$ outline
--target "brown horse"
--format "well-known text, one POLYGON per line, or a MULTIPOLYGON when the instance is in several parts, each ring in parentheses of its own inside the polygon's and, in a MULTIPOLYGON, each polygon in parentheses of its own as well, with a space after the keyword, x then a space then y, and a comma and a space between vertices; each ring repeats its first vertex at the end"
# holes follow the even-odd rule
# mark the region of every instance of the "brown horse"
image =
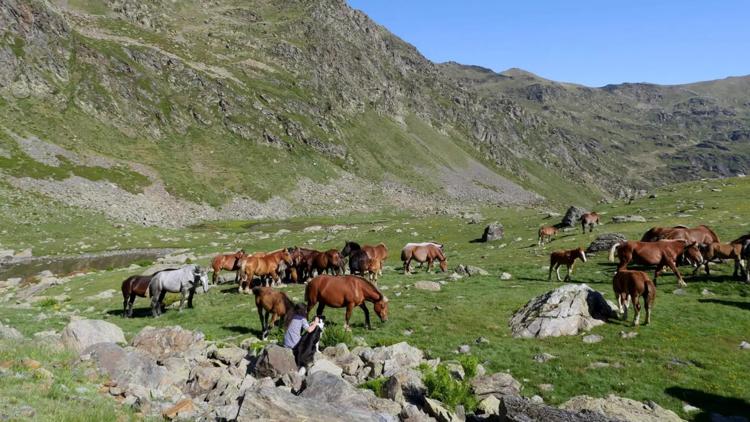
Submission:
POLYGON ((312 278, 312 270, 310 266, 310 257, 321 252, 313 249, 301 248, 296 246, 290 249, 290 254, 293 263, 291 268, 299 280, 303 282, 311 278, 312 278))
MULTIPOLYGON (((705 268, 706 275, 710 276, 709 267, 709 262, 719 260, 730 259, 734 261, 734 268, 733 277, 744 276, 746 270, 742 264, 742 253, 743 245, 739 243, 730 243, 726 244, 718 242, 714 242, 707 245, 702 245, 700 249, 704 259, 703 263, 705 268)), ((696 275, 700 268, 700 264, 699 262, 693 274, 696 275)))
POLYGON ((550 264, 549 268, 548 281, 551 281, 551 276, 554 269, 558 281, 562 281, 559 274, 559 269, 561 265, 565 265, 567 268, 567 274, 564 281, 568 282, 571 278, 572 273, 574 269, 576 259, 580 259, 584 264, 586 261, 586 256, 583 248, 579 247, 580 248, 569 250, 557 251, 550 253, 550 264))
POLYGON ((618 270, 613 279, 613 289, 618 301, 618 310, 622 315, 622 320, 627 320, 628 305, 627 300, 629 295, 635 309, 634 326, 640 325, 640 305, 639 298, 643 296, 646 313, 646 326, 651 322, 651 313, 655 297, 656 291, 655 285, 649 278, 647 274, 641 271, 627 270, 618 270))
POLYGON ((648 242, 663 240, 684 240, 698 244, 703 244, 705 245, 716 242, 720 242, 719 238, 714 231, 704 224, 693 228, 689 228, 685 226, 663 227, 654 227, 647 231, 642 237, 641 241, 648 242))
POLYGON ((588 213, 584 213, 580 218, 583 233, 585 233, 588 226, 589 232, 593 232, 593 227, 600 224, 600 215, 595 212, 590 212, 588 213))
POLYGON ((294 305, 285 293, 275 290, 270 287, 254 287, 252 291, 255 297, 255 302, 260 319, 262 332, 261 339, 265 340, 270 330, 278 318, 284 317, 287 313, 292 311, 294 305), (269 323, 269 315, 272 315, 269 323))
MULTIPOLYGON (((370 245, 363 245, 361 246, 355 242, 345 241, 345 245, 341 252, 342 257, 349 257, 353 251, 359 249, 363 250, 367 255, 370 260, 380 260, 379 267, 382 268, 382 263, 388 258, 388 250, 384 242, 374 246, 370 245)), ((382 270, 377 274, 382 276, 382 270)))
POLYGON ((291 255, 287 249, 281 249, 272 252, 264 253, 257 253, 246 257, 241 261, 239 293, 248 292, 255 276, 260 276, 262 285, 264 277, 269 277, 276 286, 280 281, 279 269, 282 262, 288 267, 292 265, 291 255))
POLYGON ((552 226, 542 226, 538 232, 538 246, 544 246, 544 244, 550 242, 555 235, 559 232, 559 228, 552 226))
POLYGON ((365 301, 374 302, 374 310, 383 322, 387 321, 388 305, 388 299, 378 290, 376 286, 361 277, 349 275, 339 276, 320 275, 311 280, 307 285, 305 292, 308 314, 317 303, 317 315, 322 315, 325 306, 336 308, 346 307, 345 320, 345 329, 349 330, 349 323, 352 312, 355 306, 359 306, 364 311, 366 327, 371 330, 369 314, 365 301))
POLYGON ((315 272, 319 275, 326 273, 339 275, 344 273, 344 260, 343 258, 337 249, 330 249, 324 252, 314 251, 308 255, 306 265, 309 269, 311 277, 313 272, 315 272))
POLYGON ((627 269, 627 265, 631 262, 643 265, 656 265, 654 283, 665 266, 669 267, 676 275, 680 286, 686 286, 686 285, 677 267, 677 258, 684 253, 694 262, 702 262, 702 257, 699 250, 695 247, 695 243, 690 242, 683 240, 662 240, 654 242, 622 241, 614 244, 610 250, 609 261, 614 262, 616 253, 619 259, 618 271, 627 269))
POLYGON ((443 246, 435 243, 427 242, 425 243, 410 243, 402 248, 401 255, 401 259, 403 263, 404 274, 411 274, 411 261, 415 260, 421 264, 422 263, 427 262, 427 272, 431 271, 434 261, 438 260, 441 271, 447 271, 447 260, 441 247, 443 246))
POLYGON ((236 271, 235 282, 237 282, 239 277, 239 269, 241 260, 246 256, 246 252, 242 249, 232 254, 221 254, 214 257, 212 261, 213 274, 212 277, 212 283, 216 285, 220 272, 223 270, 232 271, 236 271))
POLYGON ((126 316, 131 319, 133 315, 133 304, 136 296, 146 298, 149 291, 149 285, 153 276, 162 271, 172 271, 175 269, 165 269, 155 272, 154 274, 145 276, 141 275, 136 275, 128 277, 122 282, 121 289, 123 297, 123 305, 124 311, 123 316, 126 316))

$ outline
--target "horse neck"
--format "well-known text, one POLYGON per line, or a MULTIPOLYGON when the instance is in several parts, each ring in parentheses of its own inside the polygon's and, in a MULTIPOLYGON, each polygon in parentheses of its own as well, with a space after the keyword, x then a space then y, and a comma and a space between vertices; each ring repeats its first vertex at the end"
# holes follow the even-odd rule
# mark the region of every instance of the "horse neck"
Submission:
POLYGON ((436 255, 440 261, 444 261, 446 259, 444 254, 442 250, 440 248, 436 247, 434 249, 436 253, 436 255))
POLYGON ((366 280, 362 279, 358 281, 360 281, 361 289, 366 300, 373 302, 376 302, 381 300, 383 296, 381 292, 373 285, 366 280))

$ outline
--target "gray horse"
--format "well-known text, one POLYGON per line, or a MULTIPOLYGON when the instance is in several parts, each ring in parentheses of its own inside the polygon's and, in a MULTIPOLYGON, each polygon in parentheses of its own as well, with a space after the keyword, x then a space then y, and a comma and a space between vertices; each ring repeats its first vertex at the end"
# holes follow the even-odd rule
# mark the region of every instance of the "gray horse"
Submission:
POLYGON ((193 308, 192 301, 196 289, 200 283, 206 293, 208 289, 208 276, 198 265, 188 265, 176 270, 170 270, 159 272, 153 277, 149 286, 149 291, 151 298, 152 316, 157 317, 162 313, 162 304, 164 297, 167 292, 175 293, 180 292, 181 296, 179 311, 183 309, 184 303, 187 295, 188 308, 193 308))

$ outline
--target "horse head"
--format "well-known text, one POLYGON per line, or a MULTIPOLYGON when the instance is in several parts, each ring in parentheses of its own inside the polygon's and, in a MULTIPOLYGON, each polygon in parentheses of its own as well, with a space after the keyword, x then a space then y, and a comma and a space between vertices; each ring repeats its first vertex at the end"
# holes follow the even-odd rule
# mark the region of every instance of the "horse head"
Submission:
POLYGON ((245 249, 241 249, 235 253, 234 256, 237 260, 241 259, 246 256, 247 256, 245 251, 243 250, 245 249))
POLYGON ((443 260, 439 262, 439 266, 442 272, 446 272, 447 270, 447 259, 443 259, 443 260))
POLYGON ((685 241, 685 248, 683 252, 685 259, 690 263, 694 265, 699 265, 704 262, 703 256, 700 249, 700 245, 694 241, 685 241))
POLYGON ((202 286, 204 294, 208 291, 208 277, 206 272, 202 270, 199 266, 195 265, 193 269, 194 280, 193 281, 193 285, 197 285, 199 282, 202 286))
POLYGON ((345 245, 343 249, 341 251, 341 255, 345 257, 346 257, 350 256, 353 251, 362 249, 358 243, 350 241, 345 241, 345 245))
POLYGON ((281 256, 281 261, 282 261, 288 266, 286 267, 290 267, 294 264, 292 256, 288 250, 283 250, 281 256))
POLYGON ((374 310, 383 323, 388 320, 388 304, 389 300, 386 296, 382 295, 380 300, 374 303, 374 310))
POLYGON ((576 256, 578 257, 585 263, 587 260, 585 252, 582 247, 580 247, 576 249, 576 256))

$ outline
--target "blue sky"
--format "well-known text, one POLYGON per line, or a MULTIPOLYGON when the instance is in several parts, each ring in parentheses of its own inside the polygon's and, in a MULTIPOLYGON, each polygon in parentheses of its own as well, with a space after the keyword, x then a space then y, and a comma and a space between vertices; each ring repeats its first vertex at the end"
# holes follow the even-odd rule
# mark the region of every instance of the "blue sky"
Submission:
POLYGON ((677 84, 750 74, 750 1, 603 0, 595 1, 483 0, 446 1, 438 0, 347 0, 352 7, 362 10, 377 22, 416 47, 428 58, 436 62, 453 61, 487 67, 497 71, 518 67, 553 80, 579 83, 590 86, 601 86, 609 83, 642 82, 677 84))

